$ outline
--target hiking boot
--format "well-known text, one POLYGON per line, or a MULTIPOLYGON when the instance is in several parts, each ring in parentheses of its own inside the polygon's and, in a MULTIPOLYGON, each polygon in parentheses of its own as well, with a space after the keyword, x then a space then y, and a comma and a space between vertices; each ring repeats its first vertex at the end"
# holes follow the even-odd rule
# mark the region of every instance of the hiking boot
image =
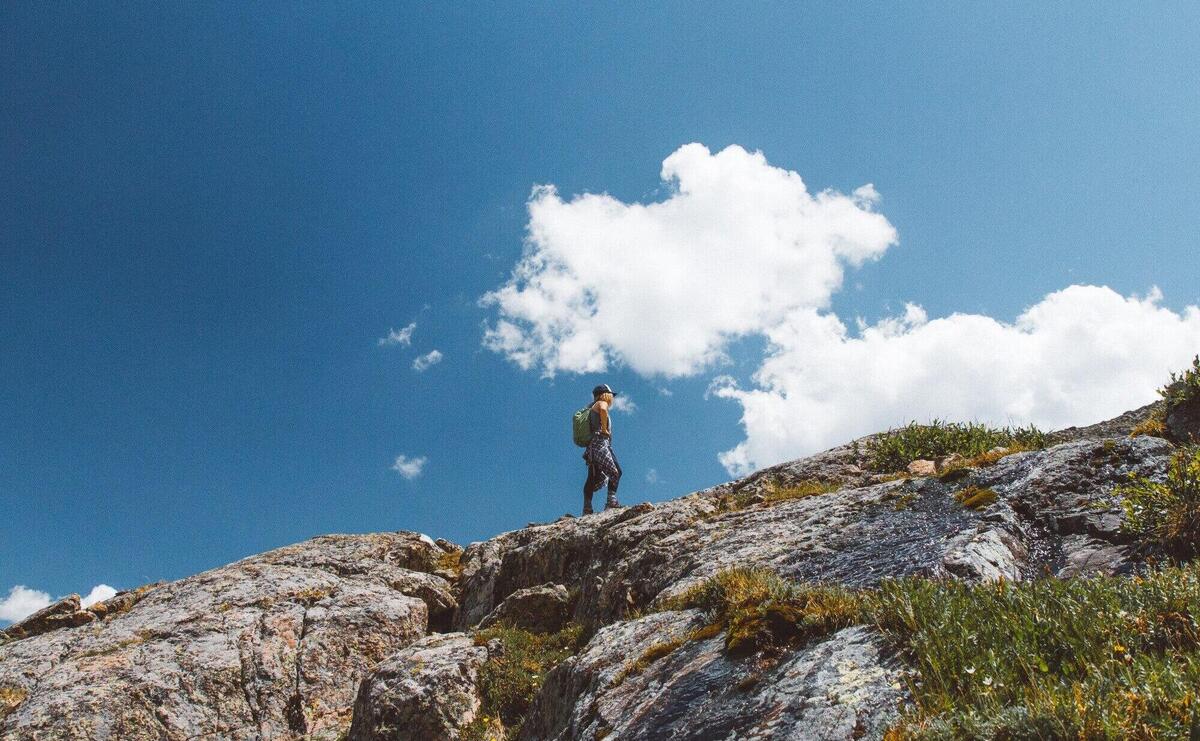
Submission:
POLYGON ((607 499, 605 509, 611 509, 622 508, 623 505, 621 505, 615 496, 611 495, 607 499))

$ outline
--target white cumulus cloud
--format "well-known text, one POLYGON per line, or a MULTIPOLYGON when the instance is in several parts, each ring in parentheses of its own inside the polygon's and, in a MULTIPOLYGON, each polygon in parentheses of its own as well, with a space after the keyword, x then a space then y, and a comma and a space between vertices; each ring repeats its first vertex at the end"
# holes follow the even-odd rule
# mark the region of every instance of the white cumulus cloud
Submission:
POLYGON ((20 621, 34 612, 50 605, 52 601, 48 593, 32 589, 22 585, 16 585, 11 588, 6 598, 0 600, 0 620, 12 622, 20 621))
POLYGON ((418 372, 422 372, 434 365, 442 361, 444 355, 439 351, 435 349, 428 353, 415 358, 412 364, 412 369, 418 372))
POLYGON ((771 346, 749 389, 741 389, 728 377, 715 379, 710 393, 741 403, 746 440, 718 457, 728 471, 736 475, 838 444, 858 436, 908 422, 933 418, 1037 425, 1045 429, 1096 422, 1153 400, 1170 371, 1183 367, 1200 348, 1200 309, 1192 305, 1179 314, 1160 305, 1161 295, 1155 290, 1146 298, 1124 297, 1109 288, 1077 285, 1049 294, 1009 324, 984 315, 956 314, 930 321, 918 306, 908 305, 904 315, 861 328, 854 336, 837 317, 813 309, 799 310, 767 333, 771 346))
POLYGON ((765 337, 768 347, 749 383, 718 375, 707 394, 740 403, 745 440, 718 458, 733 475, 803 455, 891 426, 936 417, 1051 428, 1095 422, 1148 402, 1171 370, 1183 367, 1200 348, 1200 309, 1191 306, 1177 312, 1163 306, 1157 290, 1145 297, 1124 296, 1106 287, 1073 285, 1045 296, 1011 322, 982 315, 956 314, 931 320, 919 306, 909 305, 902 315, 850 329, 829 310, 830 299, 842 286, 845 270, 882 256, 897 240, 896 230, 876 209, 880 195, 868 184, 847 195, 831 191, 810 193, 798 174, 769 164, 762 154, 733 146, 714 154, 700 144, 688 144, 667 157, 660 173, 673 192, 659 203, 625 203, 603 193, 562 199, 552 185, 535 188, 530 199, 526 248, 509 281, 480 300, 496 313, 484 333, 484 344, 521 367, 549 377, 558 372, 593 373, 621 364, 648 378, 694 375, 721 364, 730 340, 753 335, 765 337))
POLYGON ((386 336, 378 339, 377 344, 380 346, 399 346, 406 347, 410 345, 413 332, 414 332, 417 325, 414 321, 400 330, 390 329, 386 336))
POLYGON ((101 584, 96 586, 86 595, 81 598, 81 606, 86 608, 92 605, 109 599, 116 595, 117 589, 105 584, 101 584))
POLYGON ((879 197, 869 184, 849 195, 828 191, 810 194, 799 174, 770 165, 763 155, 734 145, 714 154, 701 144, 687 144, 664 160, 660 177, 674 188, 662 202, 626 204, 606 194, 586 194, 564 201, 552 185, 536 187, 530 199, 526 252, 507 283, 480 300, 499 314, 485 332, 484 344, 521 366, 552 377, 558 371, 601 372, 617 361, 644 375, 680 376, 693 374, 721 359, 728 341, 772 327, 797 307, 824 307, 842 282, 844 268, 878 257, 897 239, 893 226, 872 208, 879 197))
POLYGON ((420 476, 427 462, 427 458, 423 456, 415 457, 410 457, 401 453, 396 458, 391 468, 396 471, 404 478, 408 480, 412 480, 420 476))

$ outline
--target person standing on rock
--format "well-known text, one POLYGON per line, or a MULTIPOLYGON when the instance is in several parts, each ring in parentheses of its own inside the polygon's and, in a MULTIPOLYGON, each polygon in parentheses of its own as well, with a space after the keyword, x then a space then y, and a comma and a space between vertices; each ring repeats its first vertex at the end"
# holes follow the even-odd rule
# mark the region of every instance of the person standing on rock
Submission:
POLYGON ((600 384, 593 389, 593 403, 589 412, 589 422, 591 437, 583 454, 583 458, 587 464, 587 477, 583 490, 584 498, 583 515, 593 514, 592 501, 593 494, 607 483, 606 509, 620 507, 617 497, 617 492, 622 472, 612 449, 610 412, 616 393, 606 384, 600 384))

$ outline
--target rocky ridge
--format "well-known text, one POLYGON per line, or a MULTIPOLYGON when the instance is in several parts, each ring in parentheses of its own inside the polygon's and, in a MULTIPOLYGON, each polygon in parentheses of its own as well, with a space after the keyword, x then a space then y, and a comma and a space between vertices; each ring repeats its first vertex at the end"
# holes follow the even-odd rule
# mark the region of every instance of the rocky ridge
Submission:
POLYGON ((789 579, 870 586, 885 578, 914 574, 974 581, 1133 571, 1144 555, 1120 530, 1121 510, 1112 489, 1132 474, 1161 478, 1174 447, 1166 439, 1126 434, 1149 410, 1144 408, 1102 425, 1059 432, 1048 449, 1009 454, 990 466, 888 480, 866 469, 861 440, 678 499, 534 525, 462 549, 415 533, 323 536, 168 584, 128 592, 88 612, 69 599, 4 632, 0 645, 0 739, 380 738, 454 738, 480 716, 479 671, 501 647, 473 640, 472 629, 499 621, 551 632, 567 618, 585 626, 591 640, 547 675, 522 728, 522 738, 878 738, 905 697, 900 671, 879 636, 866 626, 849 627, 767 661, 729 656, 718 636, 698 637, 634 674, 630 662, 665 641, 691 634, 701 624, 696 610, 658 610, 666 600, 728 567, 766 567, 789 579), (768 492, 816 482, 835 490, 771 502, 768 492), (975 508, 962 505, 961 494, 972 487, 995 495, 975 508))

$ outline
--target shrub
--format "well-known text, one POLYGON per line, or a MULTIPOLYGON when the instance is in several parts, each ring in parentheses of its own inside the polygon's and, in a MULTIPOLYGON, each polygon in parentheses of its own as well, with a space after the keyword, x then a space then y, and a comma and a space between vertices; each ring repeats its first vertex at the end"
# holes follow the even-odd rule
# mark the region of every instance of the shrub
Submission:
POLYGON ((1127 531, 1158 542, 1169 553, 1180 558, 1189 559, 1200 555, 1200 446, 1190 446, 1181 449, 1172 456, 1165 481, 1157 482, 1144 477, 1134 476, 1129 484, 1118 487, 1116 492, 1122 496, 1125 515, 1123 527, 1127 531))
POLYGON ((867 443, 867 465, 874 471, 886 473, 904 469, 911 461, 919 459, 932 459, 955 454, 968 458, 980 456, 997 447, 1006 448, 1006 455, 1019 450, 1041 449, 1047 445, 1047 435, 1035 427, 995 428, 979 423, 953 423, 934 420, 928 424, 911 423, 878 436, 867 443))
POLYGON ((1200 567, 1159 569, 1142 577, 1106 577, 972 585, 915 578, 883 582, 870 599, 877 624, 915 671, 909 683, 915 705, 889 733, 889 738, 1182 738, 1200 728, 1200 567))
POLYGON ((1170 382, 1164 387, 1159 390, 1159 394, 1166 400, 1168 406, 1172 407, 1200 397, 1200 354, 1193 358, 1192 367, 1178 374, 1171 372, 1170 382))
POLYGON ((479 671, 479 686, 483 704, 476 720, 464 733, 465 738, 488 738, 494 736, 494 727, 503 727, 507 738, 516 738, 526 714, 548 671, 560 662, 578 651, 583 633, 582 625, 572 624, 553 634, 536 634, 504 624, 498 624, 474 634, 476 645, 483 645, 494 639, 499 639, 504 649, 498 655, 489 657, 479 671))
POLYGON ((1166 434, 1165 417, 1165 408, 1160 405, 1153 409, 1146 418, 1130 429, 1129 437, 1136 437, 1144 435, 1162 437, 1166 434))

